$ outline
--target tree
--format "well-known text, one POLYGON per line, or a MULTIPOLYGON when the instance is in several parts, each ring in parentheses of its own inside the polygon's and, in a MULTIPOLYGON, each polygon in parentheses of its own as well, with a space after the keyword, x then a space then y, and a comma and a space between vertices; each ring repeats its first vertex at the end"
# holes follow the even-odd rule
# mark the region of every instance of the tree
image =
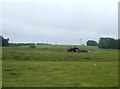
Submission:
POLYGON ((93 40, 89 40, 86 42, 87 46, 97 46, 97 42, 93 40))
POLYGON ((2 46, 2 36, 0 36, 0 46, 2 46))
POLYGON ((120 49, 120 39, 118 39, 118 49, 120 49))
POLYGON ((2 46, 9 46, 9 42, 8 44, 9 38, 6 39, 1 36, 0 35, 0 39, 2 40, 2 46))
POLYGON ((100 38, 98 46, 99 48, 112 49, 117 49, 118 47, 118 40, 116 40, 113 38, 100 38))

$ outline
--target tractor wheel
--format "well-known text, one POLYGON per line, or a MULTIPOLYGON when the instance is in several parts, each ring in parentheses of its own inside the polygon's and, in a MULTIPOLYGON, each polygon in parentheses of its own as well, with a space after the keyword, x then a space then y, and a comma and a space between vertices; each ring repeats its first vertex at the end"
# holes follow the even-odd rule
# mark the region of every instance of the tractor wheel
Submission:
POLYGON ((79 52, 79 49, 76 49, 75 52, 79 52))

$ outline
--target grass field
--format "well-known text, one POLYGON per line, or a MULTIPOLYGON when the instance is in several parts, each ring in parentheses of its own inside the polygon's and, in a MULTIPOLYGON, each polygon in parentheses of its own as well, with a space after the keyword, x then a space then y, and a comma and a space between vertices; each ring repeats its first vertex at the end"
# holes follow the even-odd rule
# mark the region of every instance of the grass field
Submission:
POLYGON ((13 47, 3 47, 2 62, 3 73, 2 77, 3 77, 2 83, 4 87, 114 87, 118 86, 118 50, 109 49, 109 50, 100 49, 96 47, 81 46, 77 46, 81 49, 85 49, 89 51, 88 53, 73 53, 75 52, 69 53, 67 52, 67 48, 71 47, 72 46, 58 45, 40 45, 36 47, 38 48, 33 49, 28 47, 29 46, 13 47))

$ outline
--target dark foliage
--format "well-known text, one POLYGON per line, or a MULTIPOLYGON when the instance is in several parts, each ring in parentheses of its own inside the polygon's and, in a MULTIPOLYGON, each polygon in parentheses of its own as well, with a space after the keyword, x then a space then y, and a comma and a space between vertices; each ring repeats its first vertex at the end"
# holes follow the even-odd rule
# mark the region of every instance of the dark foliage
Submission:
POLYGON ((9 46, 9 42, 8 44, 9 38, 5 39, 4 37, 0 36, 0 47, 2 43, 2 46, 9 46))
POLYGON ((120 39, 118 39, 118 49, 120 49, 120 39))
POLYGON ((97 46, 97 42, 93 40, 89 40, 85 43, 87 43, 87 46, 97 46))
POLYGON ((113 38, 100 38, 98 47, 100 48, 109 49, 118 49, 118 40, 117 40, 113 38))
POLYGON ((34 44, 35 43, 9 43, 9 46, 13 47, 20 46, 26 46, 34 44))
POLYGON ((29 45, 29 48, 35 48, 37 47, 33 44, 29 45))

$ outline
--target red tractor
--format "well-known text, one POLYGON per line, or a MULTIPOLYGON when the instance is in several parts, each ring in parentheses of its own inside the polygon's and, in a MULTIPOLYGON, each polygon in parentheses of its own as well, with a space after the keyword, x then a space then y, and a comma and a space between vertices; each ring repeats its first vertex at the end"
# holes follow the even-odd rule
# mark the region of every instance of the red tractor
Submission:
POLYGON ((74 52, 72 51, 77 52, 89 52, 86 50, 79 50, 79 47, 78 49, 75 45, 73 48, 68 48, 68 52, 74 52))

